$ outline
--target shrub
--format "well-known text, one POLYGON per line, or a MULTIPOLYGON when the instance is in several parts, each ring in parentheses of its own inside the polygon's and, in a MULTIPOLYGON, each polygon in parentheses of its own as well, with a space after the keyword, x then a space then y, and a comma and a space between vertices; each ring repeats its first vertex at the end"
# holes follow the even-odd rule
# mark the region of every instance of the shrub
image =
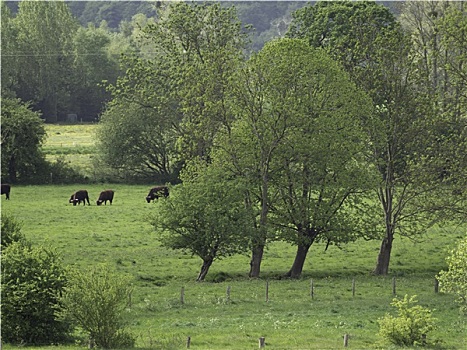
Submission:
POLYGON ((124 330, 123 312, 125 309, 128 296, 131 291, 129 280, 111 272, 107 266, 103 265, 99 265, 85 271, 81 271, 76 269, 70 270, 69 277, 69 283, 63 296, 62 300, 65 307, 63 315, 66 318, 70 318, 80 327, 89 334, 89 338, 96 346, 108 349, 113 348, 128 348, 134 346, 135 340, 133 336, 124 330))
POLYGON ((448 271, 441 271, 437 277, 440 283, 440 288, 442 292, 453 293, 459 296, 457 300, 460 305, 460 309, 464 314, 467 313, 467 277, 466 273, 467 269, 467 237, 459 242, 457 248, 451 251, 451 254, 446 259, 448 266, 448 271))
MULTIPOLYGON (((59 297, 64 288, 66 281, 64 271, 60 264, 59 257, 54 250, 43 247, 33 247, 17 242, 12 242, 1 252, 1 290, 2 310, 1 315, 2 341, 21 344, 36 344, 36 345, 61 343, 69 340, 70 325, 58 317, 57 313, 60 309, 59 297)), ((3 229, 3 217, 2 219, 2 231, 3 229)))
POLYGON ((435 320, 432 316, 430 310, 419 305, 417 305, 410 307, 411 304, 417 303, 416 296, 409 297, 405 294, 404 299, 400 300, 396 298, 393 299, 392 305, 398 309, 398 316, 394 317, 389 314, 378 320, 380 327, 379 334, 385 339, 398 346, 403 346, 424 345, 426 335, 435 328, 434 324, 435 320))
POLYGON ((14 217, 1 213, 1 246, 2 250, 14 242, 19 242, 24 245, 28 245, 28 244, 24 235, 21 231, 21 225, 14 217))

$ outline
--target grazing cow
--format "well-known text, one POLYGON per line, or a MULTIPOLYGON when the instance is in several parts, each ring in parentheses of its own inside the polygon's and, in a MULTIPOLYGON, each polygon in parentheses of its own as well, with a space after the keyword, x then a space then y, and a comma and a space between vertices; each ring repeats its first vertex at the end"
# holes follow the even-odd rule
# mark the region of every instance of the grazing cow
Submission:
POLYGON ((73 203, 74 206, 79 205, 82 201, 84 206, 85 204, 86 206, 86 200, 89 206, 90 205, 88 193, 86 190, 80 190, 71 195, 69 202, 69 203, 73 203))
POLYGON ((5 194, 6 196, 6 200, 9 200, 10 198, 10 194, 11 186, 8 184, 1 184, 1 195, 5 194))
POLYGON ((146 197, 147 204, 148 203, 149 203, 155 199, 157 199, 161 197, 168 197, 169 195, 169 191, 167 186, 160 186, 152 188, 151 189, 146 197))
POLYGON ((104 201, 105 206, 108 200, 109 201, 111 205, 113 200, 114 195, 114 191, 112 190, 105 190, 101 192, 97 201, 96 202, 96 203, 99 207, 104 201))

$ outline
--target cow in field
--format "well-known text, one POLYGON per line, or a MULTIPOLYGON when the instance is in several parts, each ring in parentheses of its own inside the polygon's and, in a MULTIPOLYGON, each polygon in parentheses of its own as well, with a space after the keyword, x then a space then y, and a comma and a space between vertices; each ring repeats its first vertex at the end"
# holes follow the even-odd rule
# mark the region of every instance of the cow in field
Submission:
POLYGON ((86 190, 80 190, 71 195, 69 202, 69 203, 73 203, 74 206, 79 205, 82 201, 84 206, 85 204, 86 206, 86 200, 89 206, 90 205, 88 193, 86 190))
POLYGON ((99 207, 103 202, 106 206, 107 201, 109 201, 111 205, 113 200, 114 195, 114 191, 112 190, 105 190, 101 192, 97 201, 96 202, 96 203, 99 207))
POLYGON ((6 196, 6 200, 9 200, 10 198, 10 194, 11 186, 8 184, 1 184, 1 195, 5 194, 6 196))
POLYGON ((159 186, 151 188, 146 198, 147 203, 149 203, 152 201, 161 197, 168 197, 169 195, 169 191, 167 186, 159 186))

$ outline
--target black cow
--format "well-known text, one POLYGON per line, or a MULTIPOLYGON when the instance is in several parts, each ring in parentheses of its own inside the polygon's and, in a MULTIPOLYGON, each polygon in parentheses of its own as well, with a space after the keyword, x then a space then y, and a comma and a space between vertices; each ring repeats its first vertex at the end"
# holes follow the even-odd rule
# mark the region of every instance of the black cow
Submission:
POLYGON ((161 197, 168 197, 169 195, 169 191, 167 186, 158 186, 150 189, 149 193, 146 197, 147 204, 148 203, 149 203, 155 199, 157 199, 161 197))
POLYGON ((114 195, 114 191, 112 190, 105 190, 101 192, 97 201, 96 202, 96 203, 98 206, 102 204, 104 202, 105 206, 108 200, 109 201, 111 205, 113 200, 114 195))
POLYGON ((10 194, 11 186, 8 184, 1 184, 1 195, 5 194, 6 196, 6 200, 9 200, 10 198, 10 194))
POLYGON ((74 206, 79 205, 82 201, 84 206, 85 204, 86 206, 86 200, 89 206, 90 205, 88 193, 86 190, 80 190, 71 195, 69 202, 69 203, 73 203, 74 206))

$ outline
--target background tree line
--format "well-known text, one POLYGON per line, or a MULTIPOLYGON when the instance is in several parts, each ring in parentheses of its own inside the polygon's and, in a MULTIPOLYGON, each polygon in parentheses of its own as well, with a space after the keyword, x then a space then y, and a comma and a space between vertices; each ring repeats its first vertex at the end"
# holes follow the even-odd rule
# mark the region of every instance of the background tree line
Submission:
MULTIPOLYGON (((121 53, 139 50, 134 41, 135 35, 148 20, 157 18, 157 9, 165 6, 164 2, 156 1, 61 1, 52 3, 36 1, 2 1, 2 96, 15 96, 25 101, 30 101, 33 109, 42 111, 42 117, 48 122, 65 121, 68 114, 77 114, 78 120, 89 121, 96 121, 110 97, 101 83, 106 80, 112 84, 121 73, 118 62, 121 53)), ((254 29, 251 33, 251 49, 256 52, 269 40, 284 35, 291 20, 291 13, 307 3, 301 2, 220 2, 222 7, 236 6, 238 17, 243 25, 252 25, 254 29)), ((397 13, 397 7, 390 2, 384 4, 397 13)))

